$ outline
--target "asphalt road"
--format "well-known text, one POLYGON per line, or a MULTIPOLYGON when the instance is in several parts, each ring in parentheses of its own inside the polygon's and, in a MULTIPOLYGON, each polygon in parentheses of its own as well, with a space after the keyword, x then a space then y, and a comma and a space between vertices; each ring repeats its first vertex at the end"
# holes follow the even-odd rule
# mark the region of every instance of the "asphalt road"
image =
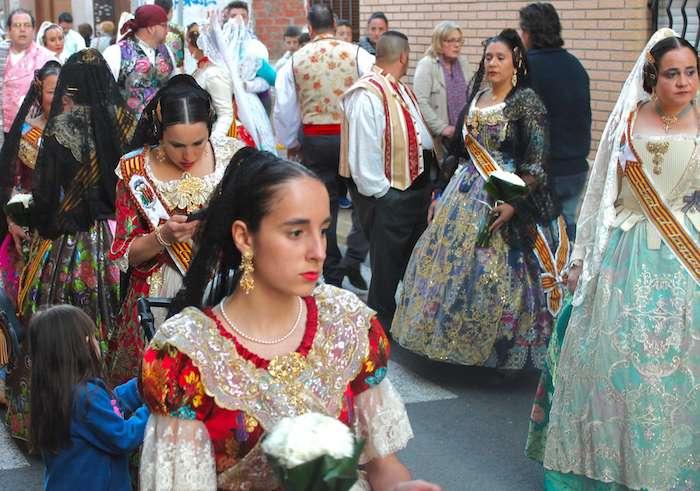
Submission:
MULTIPOLYGON (((394 345, 389 372, 389 376, 406 403, 415 436, 406 449, 399 452, 399 456, 415 477, 438 483, 447 491, 485 490, 492 491, 522 491, 542 489, 543 472, 541 466, 525 457, 524 449, 532 400, 537 383, 538 373, 528 373, 517 379, 503 381, 493 370, 457 366, 429 361, 394 345)), ((21 452, 0 424, 0 491, 29 491, 42 489, 43 467, 40 461, 21 452)), ((339 242, 343 243, 349 226, 349 212, 342 209, 339 222, 339 242)), ((368 267, 363 265, 363 273, 369 278, 368 267)))

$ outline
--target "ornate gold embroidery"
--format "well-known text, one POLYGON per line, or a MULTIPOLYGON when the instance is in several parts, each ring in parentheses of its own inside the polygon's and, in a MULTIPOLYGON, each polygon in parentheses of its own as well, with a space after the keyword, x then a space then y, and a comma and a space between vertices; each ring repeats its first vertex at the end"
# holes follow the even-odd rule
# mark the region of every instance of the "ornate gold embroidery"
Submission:
POLYGON ((653 170, 654 174, 659 175, 662 173, 662 165, 665 155, 668 151, 670 142, 666 141, 654 143, 655 142, 648 142, 646 145, 647 150, 653 155, 653 170))
POLYGON ((278 356, 272 359, 269 364, 268 369, 270 376, 281 382, 285 392, 294 406, 300 413, 304 413, 304 405, 303 401, 299 396, 303 390, 303 386, 298 378, 301 372, 307 368, 306 360, 299 352, 294 352, 283 356, 278 356))

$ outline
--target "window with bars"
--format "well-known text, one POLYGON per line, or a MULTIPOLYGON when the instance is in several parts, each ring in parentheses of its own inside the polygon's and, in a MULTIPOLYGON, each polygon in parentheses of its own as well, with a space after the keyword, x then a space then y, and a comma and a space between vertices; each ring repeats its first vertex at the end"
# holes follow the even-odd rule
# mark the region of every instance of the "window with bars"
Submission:
POLYGON ((360 19, 359 15, 360 11, 359 4, 359 0, 310 0, 309 4, 323 3, 331 6, 332 9, 338 19, 343 19, 348 20, 352 23, 353 40, 358 41, 360 34, 360 19))
POLYGON ((697 48, 700 43, 700 2, 689 2, 693 4, 690 6, 688 0, 649 0, 648 5, 651 11, 652 23, 652 32, 663 27, 668 27, 673 29, 697 48))

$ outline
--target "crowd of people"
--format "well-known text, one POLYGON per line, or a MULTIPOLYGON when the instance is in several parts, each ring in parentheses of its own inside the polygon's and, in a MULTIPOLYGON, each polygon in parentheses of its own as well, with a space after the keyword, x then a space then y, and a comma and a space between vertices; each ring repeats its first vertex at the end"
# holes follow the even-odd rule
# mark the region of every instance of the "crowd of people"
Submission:
POLYGON ((578 59, 564 48, 559 15, 549 3, 533 3, 520 9, 518 29, 506 28, 485 40, 475 71, 463 54, 464 32, 455 21, 439 21, 408 85, 411 42, 381 11, 369 16, 365 35, 353 44, 353 26, 322 3, 308 7, 308 26, 288 26, 281 34, 286 52, 274 62, 251 28, 249 3, 239 0, 187 27, 172 24, 172 0, 158 0, 98 26, 96 37, 66 13, 37 27, 32 13, 20 8, 7 15, 7 40, 0 45, 0 99, 3 127, 0 155, 0 199, 4 212, 0 263, 0 398, 11 435, 44 457, 46 489, 279 489, 282 484, 259 444, 284 417, 317 411, 342 421, 364 442, 355 490, 436 491, 439 485, 413 479, 396 455, 414 435, 405 408, 387 373, 391 342, 435 361, 492 368, 498 377, 509 378, 530 369, 541 370, 525 453, 545 466, 545 490, 640 489, 692 489, 697 484, 700 272, 700 114, 695 106, 700 66, 696 48, 668 28, 653 34, 626 81, 604 131, 590 172, 591 110, 589 77, 578 59), (169 308, 152 311, 153 338, 145 328, 142 298, 166 298, 169 308), (337 239, 339 209, 349 207, 352 226, 344 249, 337 239), (341 286, 346 277, 354 288, 367 291, 367 304, 341 286), (369 254, 371 276, 368 286, 360 268, 369 254), (185 51, 195 60, 196 70, 185 74, 185 51))

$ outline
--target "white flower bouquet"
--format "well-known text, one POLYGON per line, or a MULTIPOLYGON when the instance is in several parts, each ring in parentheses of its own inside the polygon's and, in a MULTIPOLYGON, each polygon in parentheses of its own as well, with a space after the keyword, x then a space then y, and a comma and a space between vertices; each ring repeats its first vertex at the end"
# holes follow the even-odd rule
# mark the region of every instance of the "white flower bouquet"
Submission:
MULTIPOLYGON (((495 200, 496 206, 502 203, 516 200, 525 196, 528 192, 527 184, 517 175, 513 173, 501 170, 496 170, 489 175, 484 187, 490 197, 495 200)), ((492 213, 487 222, 483 224, 477 235, 477 239, 476 243, 477 247, 485 248, 489 246, 492 233, 490 229, 497 217, 492 213)))
POLYGON ((14 195, 7 203, 4 207, 4 211, 7 217, 9 217, 16 225, 23 227, 29 227, 30 223, 30 217, 31 213, 30 210, 33 203, 33 196, 30 194, 19 193, 14 195))
POLYGON ((276 425, 262 443, 262 449, 276 472, 283 488, 287 491, 348 491, 358 479, 357 468, 363 442, 356 439, 350 429, 344 424, 336 419, 317 413, 308 413, 300 416, 284 418, 276 425))

